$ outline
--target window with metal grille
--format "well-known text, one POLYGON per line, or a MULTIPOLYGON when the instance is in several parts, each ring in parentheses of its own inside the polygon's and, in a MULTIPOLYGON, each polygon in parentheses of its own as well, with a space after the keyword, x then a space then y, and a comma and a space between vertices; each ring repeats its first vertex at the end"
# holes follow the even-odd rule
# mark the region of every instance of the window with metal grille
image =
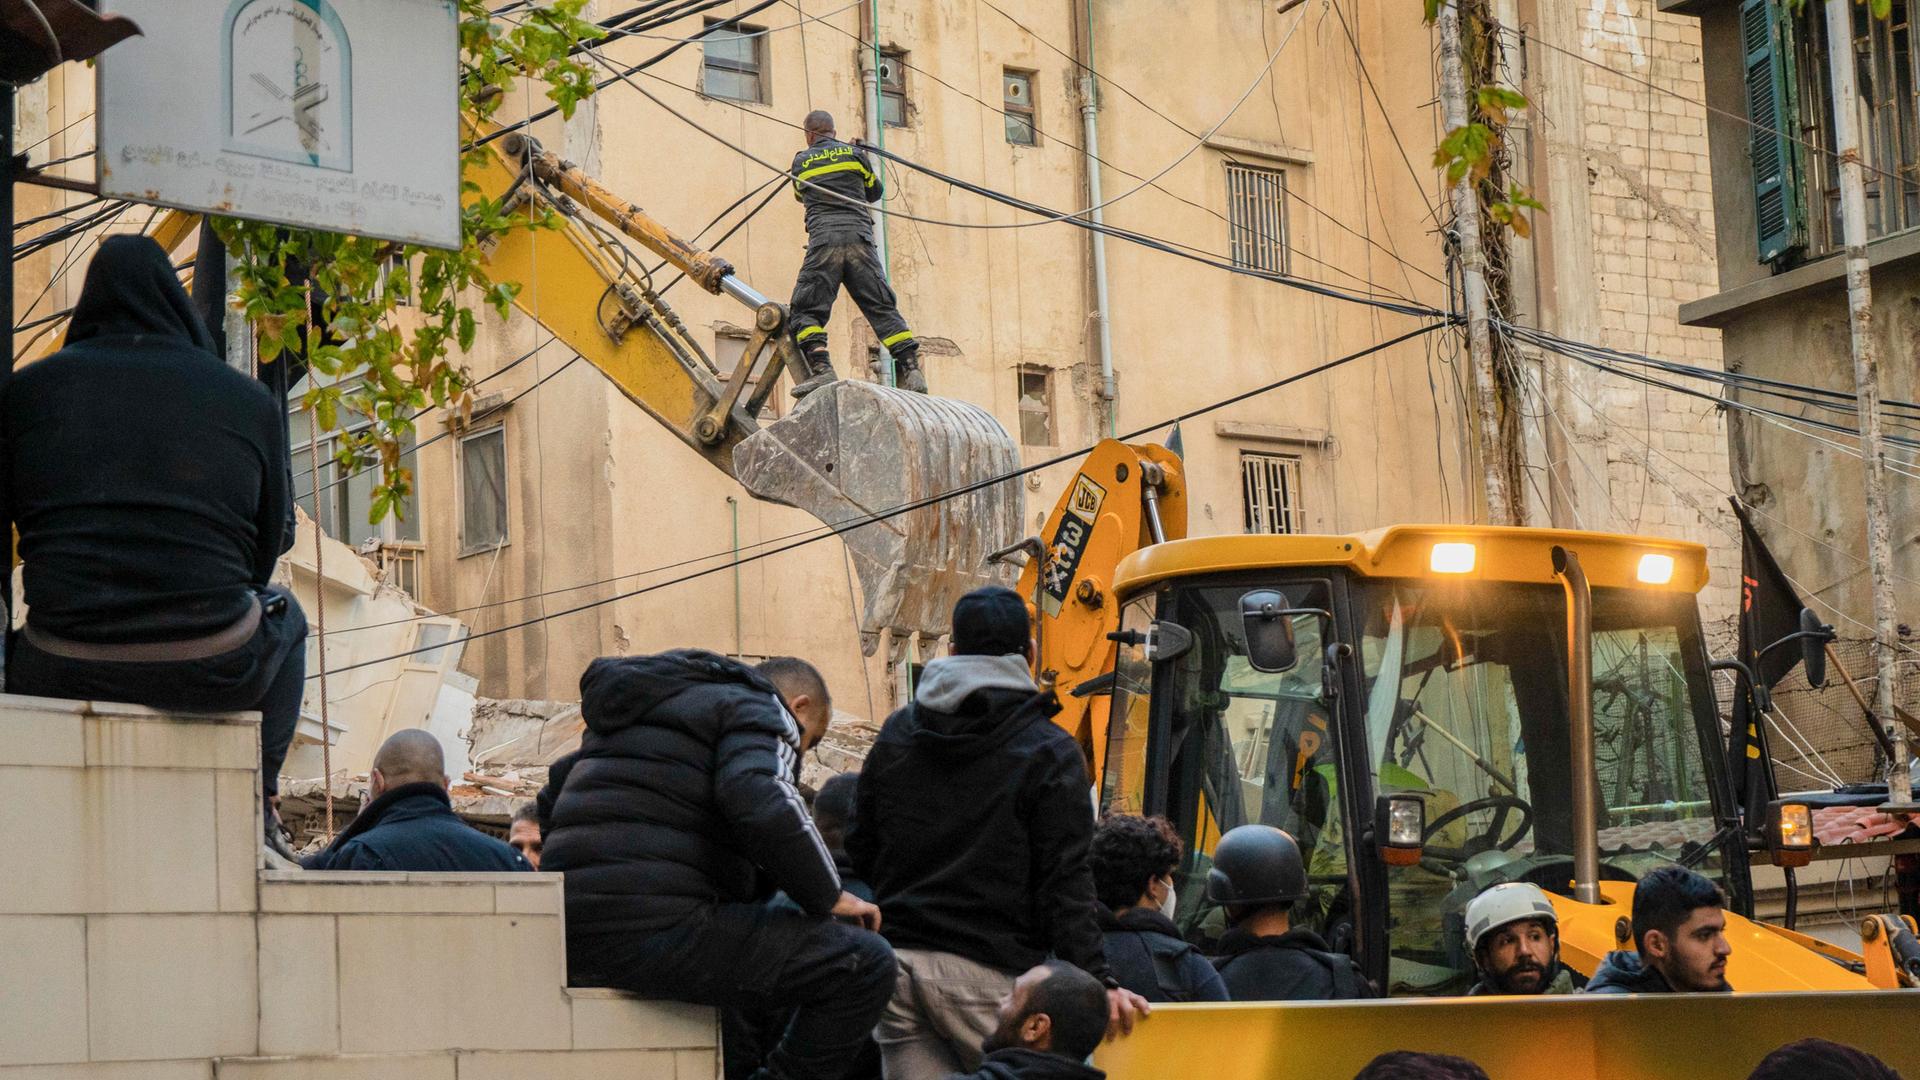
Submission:
POLYGON ((1018 370, 1018 402, 1020 417, 1021 440, 1024 445, 1037 446, 1055 446, 1051 368, 1036 366, 1025 366, 1018 370))
POLYGON ((878 67, 879 90, 881 95, 881 114, 885 125, 900 127, 907 124, 907 101, 905 51, 889 50, 882 53, 878 67))
MULTIPOLYGON (((740 101, 766 103, 764 71, 766 28, 737 23, 733 28, 711 30, 702 38, 703 60, 701 91, 708 96, 740 101)), ((712 27, 722 20, 708 19, 705 26, 712 27)))
POLYGON ((1226 163, 1231 258, 1234 266, 1285 274, 1289 265, 1287 241, 1286 175, 1284 171, 1232 163, 1226 163))
MULTIPOLYGON (((1880 237, 1920 226, 1920 102, 1916 98, 1916 71, 1920 69, 1920 43, 1913 30, 1913 2, 1894 0, 1888 18, 1874 18, 1864 4, 1852 12, 1851 56, 1855 57, 1860 105, 1859 131, 1865 168, 1866 214, 1870 237, 1880 237)), ((1844 247, 1839 200, 1839 162, 1834 135, 1825 5, 1808 4, 1797 19, 1778 15, 1787 42, 1785 76, 1792 80, 1793 96, 1784 129, 1810 143, 1797 154, 1803 187, 1806 245, 1810 256, 1834 252, 1844 247)), ((1763 198, 1755 208, 1764 217, 1770 210, 1763 198)))
MULTIPOLYGON (((289 391, 289 441, 295 502, 332 537, 357 549, 373 542, 418 542, 421 537, 417 487, 378 523, 370 522, 372 504, 383 473, 377 461, 347 470, 336 460, 343 440, 368 429, 369 421, 353 422, 343 414, 344 430, 312 432, 314 417, 303 405, 310 381, 304 377, 289 391)), ((400 437, 400 453, 409 455, 415 448, 415 435, 408 433, 400 437)), ((343 374, 338 381, 351 384, 355 377, 343 374)))
POLYGON ((463 436, 459 444, 461 480, 461 555, 494 549, 508 540, 508 518, 504 426, 497 426, 463 436))
POLYGON ((1302 503, 1302 462, 1299 456, 1250 452, 1242 452, 1241 457, 1245 529, 1248 534, 1295 534, 1304 532, 1304 509, 1302 503))
POLYGON ((1003 110, 1005 114, 1005 138, 1011 144, 1035 146, 1038 140, 1033 86, 1034 72, 1005 69, 1003 73, 1003 110))

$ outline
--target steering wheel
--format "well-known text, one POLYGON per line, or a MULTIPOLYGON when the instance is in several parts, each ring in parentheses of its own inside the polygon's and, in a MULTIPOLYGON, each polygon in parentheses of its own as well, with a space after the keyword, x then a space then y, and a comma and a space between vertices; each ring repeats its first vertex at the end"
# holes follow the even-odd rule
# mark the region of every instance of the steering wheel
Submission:
POLYGON ((1489 850, 1510 850, 1529 833, 1532 827, 1532 809, 1529 803, 1512 795, 1491 795, 1456 806, 1427 824, 1423 836, 1423 842, 1454 822, 1476 812, 1494 810, 1494 817, 1487 829, 1469 838, 1461 847, 1453 848, 1425 845, 1423 855, 1445 861, 1461 862, 1475 854, 1489 850), (1519 825, 1508 834, 1506 830, 1507 817, 1515 810, 1520 814, 1519 825))

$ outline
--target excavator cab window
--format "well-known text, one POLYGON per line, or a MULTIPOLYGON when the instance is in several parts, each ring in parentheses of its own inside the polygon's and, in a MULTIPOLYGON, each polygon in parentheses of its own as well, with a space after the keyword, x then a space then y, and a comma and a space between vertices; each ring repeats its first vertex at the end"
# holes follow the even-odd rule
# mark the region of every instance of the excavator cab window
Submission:
MULTIPOLYGON (((1473 970, 1463 942, 1462 913, 1468 900, 1496 882, 1522 880, 1565 894, 1570 888, 1573 848, 1564 601, 1559 588, 1476 582, 1374 581, 1358 588, 1365 698, 1361 703, 1376 794, 1419 793, 1427 802, 1424 858, 1416 865, 1388 868, 1389 984, 1394 994, 1463 993, 1473 970)), ((1683 861, 1713 878, 1725 876, 1704 750, 1717 733, 1710 710, 1698 709, 1707 685, 1691 597, 1623 589, 1595 589, 1593 652, 1597 766, 1603 798, 1600 837, 1603 878, 1633 881, 1657 866, 1683 861)))
POLYGON ((1120 625, 1123 636, 1131 630, 1137 637, 1118 646, 1108 725, 1108 744, 1101 790, 1101 806, 1105 812, 1136 815, 1145 813, 1145 773, 1151 710, 1152 664, 1147 660, 1144 637, 1154 622, 1159 593, 1134 598, 1124 606, 1120 625))
MULTIPOLYGON (((1296 909, 1296 922, 1324 933, 1344 917, 1347 876, 1332 736, 1332 712, 1323 694, 1323 620, 1312 614, 1291 616, 1297 662, 1285 672, 1259 672, 1249 659, 1241 600, 1252 584, 1175 588, 1160 615, 1192 631, 1196 646, 1172 664, 1171 679, 1163 674, 1155 689, 1170 694, 1165 812, 1189 847, 1181 892, 1180 922, 1189 939, 1207 943, 1224 931, 1224 913, 1204 900, 1204 887, 1214 845, 1225 831, 1250 821, 1270 824, 1292 833, 1306 856, 1314 894, 1296 909)), ((1328 609, 1331 585, 1324 580, 1256 584, 1280 592, 1288 609, 1328 609)))

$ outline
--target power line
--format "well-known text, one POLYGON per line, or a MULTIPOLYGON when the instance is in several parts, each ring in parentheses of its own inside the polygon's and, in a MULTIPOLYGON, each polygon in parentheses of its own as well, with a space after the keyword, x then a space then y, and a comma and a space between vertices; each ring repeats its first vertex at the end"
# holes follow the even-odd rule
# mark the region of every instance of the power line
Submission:
MULTIPOLYGON (((804 11, 798 12, 802 16, 797 22, 747 31, 735 30, 734 34, 740 38, 760 38, 791 29, 802 28, 807 24, 826 20, 863 6, 870 0, 852 0, 852 2, 833 10, 815 15, 807 15, 804 11)), ((610 40, 629 37, 688 44, 704 40, 705 33, 684 38, 639 31, 622 29, 609 31, 602 40, 610 40)), ((791 0, 780 0, 791 5, 791 0)))
MULTIPOLYGON (((1687 96, 1678 91, 1618 70, 1604 63, 1511 27, 1500 27, 1499 31, 1519 38, 1523 47, 1528 42, 1572 58, 1628 81, 1642 85, 1713 114, 1735 121, 1765 134, 1785 139, 1817 154, 1839 159, 1836 152, 1795 135, 1775 128, 1742 115, 1687 96)), ((1861 161, 1860 166, 1866 171, 1893 181, 1903 189, 1910 188, 1913 184, 1909 179, 1861 161)))
MULTIPOLYGON (((999 223, 950 222, 919 217, 894 211, 883 211, 892 215, 923 223, 984 230, 1028 228, 1083 216, 1115 204, 1141 191, 1170 172, 1204 145, 1205 141, 1230 119, 1258 86, 1286 48, 1301 21, 1297 19, 1294 26, 1267 60, 1260 73, 1224 116, 1170 163, 1144 182, 1095 205, 1064 213, 1052 213, 1047 220, 1027 222, 999 223)), ((592 47, 583 50, 615 74, 611 78, 626 82, 661 107, 741 154, 776 172, 785 173, 788 169, 770 163, 714 134, 677 111, 632 81, 631 76, 644 68, 621 71, 592 47)), ((852 205, 855 200, 815 185, 816 189, 842 199, 852 205)), ((897 161, 893 155, 878 147, 865 148, 897 161)), ((684 90, 694 91, 657 76, 649 76, 684 90)), ((802 131, 802 126, 770 118, 802 131)))
MULTIPOLYGON (((465 144, 462 148, 463 154, 488 144, 509 134, 529 127, 560 112, 560 107, 556 105, 533 113, 521 120, 505 126, 465 144)), ((651 56, 615 75, 594 84, 596 90, 603 89, 622 78, 644 70, 666 59, 681 48, 682 44, 676 44, 651 56)), ((764 0, 756 6, 706 28, 703 35, 736 25, 740 19, 769 6, 778 0, 764 0)), ((576 41, 569 55, 584 51, 593 56, 611 70, 616 70, 588 43, 576 41)), ((713 0, 708 8, 731 0, 713 0)))
MULTIPOLYGON (((653 592, 739 566, 767 559, 826 539, 866 527, 1084 457, 1093 447, 1086 447, 916 501, 863 515, 855 521, 829 527, 828 531, 665 581, 570 607, 561 611, 467 635, 462 642, 513 631, 653 592)), ((1433 321, 1404 333, 1283 378, 1117 436, 1124 441, 1140 438, 1176 423, 1183 422, 1327 372, 1448 326, 1448 320, 1433 321)), ((331 671, 334 675, 442 648, 444 644, 419 647, 385 657, 360 662, 331 671)))
MULTIPOLYGON (((476 388, 516 367, 559 339, 550 332, 547 340, 509 363, 478 380, 467 389, 476 388)), ((506 401, 483 412, 479 418, 485 418, 521 399, 560 373, 581 357, 577 353, 574 358, 506 401)), ((751 192, 722 211, 693 237, 696 244, 704 234, 755 192, 751 192)), ((767 204, 763 202, 718 239, 713 246, 717 248, 748 222, 767 204)), ((370 465, 333 481, 318 490, 325 492, 362 475, 376 467, 370 465)), ((401 451, 401 456, 407 456, 446 437, 449 432, 442 432, 406 450, 401 451)), ((662 295, 685 276, 683 272, 655 295, 662 295)), ((416 420, 428 413, 431 409, 422 409, 408 419, 416 420)), ((667 264, 663 262, 647 273, 649 277, 667 264)), ((615 236, 613 240, 625 250, 625 245, 615 236)), ((769 195, 779 193, 777 188, 769 195)))
MULTIPOLYGON (((1284 189, 1285 195, 1343 231, 1385 253, 1405 270, 1410 270, 1444 287, 1445 281, 1424 268, 1408 262, 1395 250, 1381 245, 1370 237, 1354 229, 1299 193, 1292 185, 1284 189)), ((931 80, 945 89, 976 104, 993 113, 1003 115, 1004 110, 927 70, 899 57, 893 57, 894 62, 931 80)), ((1328 261, 1295 249, 1289 249, 1292 253, 1361 283, 1371 285, 1386 294, 1403 300, 1408 298, 1372 283, 1363 275, 1356 274, 1328 261)), ((1231 224, 1230 219, 1215 209, 1179 194, 1154 181, 1147 184, 1170 198, 1208 214, 1222 222, 1231 224)), ((1049 140, 1084 154, 1086 149, 1071 138, 1040 127, 1036 121, 1033 125, 1034 130, 1049 140)), ((1095 154, 1094 161, 1132 180, 1146 180, 1140 175, 1095 154)), ((849 38, 864 49, 872 49, 873 43, 860 38, 858 34, 834 24, 828 24, 830 28, 849 38)), ((1239 161, 1231 152, 1221 151, 1228 160, 1239 161)), ((786 1, 800 11, 793 0, 786 1)))
MULTIPOLYGON (((971 192, 1041 216, 1045 220, 1019 223, 1012 227, 1064 223, 1110 235, 1234 273, 1274 282, 1296 289, 1390 311, 1422 317, 1442 317, 1447 313, 1416 303, 1397 303, 1359 295, 1311 279, 1239 266, 1211 252, 1104 224, 1100 225, 952 177, 877 147, 867 146, 868 151, 971 192)), ((699 123, 632 80, 624 77, 623 81, 675 118, 764 168, 785 175, 788 169, 772 164, 699 123)), ((925 224, 964 229, 995 229, 1007 226, 929 218, 879 206, 882 214, 925 224)), ((855 201, 807 181, 796 181, 851 204, 855 201)), ((694 91, 649 72, 647 77, 684 91, 694 91)), ((796 126, 769 116, 772 122, 796 126)), ((1391 291, 1375 285, 1380 292, 1391 291)))

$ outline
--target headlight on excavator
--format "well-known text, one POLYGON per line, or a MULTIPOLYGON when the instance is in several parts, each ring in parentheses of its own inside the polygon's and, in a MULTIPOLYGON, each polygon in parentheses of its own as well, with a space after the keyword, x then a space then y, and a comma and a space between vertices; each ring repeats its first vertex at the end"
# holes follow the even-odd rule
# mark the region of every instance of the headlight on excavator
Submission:
POLYGON ((1805 804, 1776 799, 1768 805, 1766 833, 1768 845, 1775 865, 1786 867, 1801 867, 1810 864, 1814 838, 1810 808, 1805 804))
POLYGON ((1383 862, 1397 866, 1417 864, 1422 856, 1426 821, 1424 800, 1413 794, 1382 795, 1376 804, 1374 834, 1383 862))
POLYGON ((1472 572, 1475 567, 1477 552, 1474 544, 1466 542, 1441 542, 1433 545, 1430 556, 1430 568, 1432 572, 1444 574, 1463 574, 1472 572))
POLYGON ((1672 581, 1675 568, 1675 559, 1669 554, 1647 553, 1640 558, 1637 570, 1637 578, 1639 582, 1652 585, 1666 585, 1672 581))

